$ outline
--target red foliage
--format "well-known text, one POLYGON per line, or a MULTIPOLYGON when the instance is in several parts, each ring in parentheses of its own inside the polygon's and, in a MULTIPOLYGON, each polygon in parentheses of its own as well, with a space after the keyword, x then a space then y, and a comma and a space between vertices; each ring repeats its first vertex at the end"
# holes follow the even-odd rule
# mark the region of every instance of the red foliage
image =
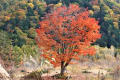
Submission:
POLYGON ((74 5, 72 4, 68 7, 65 6, 61 7, 57 8, 57 9, 50 13, 45 16, 41 22, 40 20, 40 27, 41 28, 37 29, 36 28, 37 36, 36 40, 38 45, 44 52, 43 57, 47 59, 56 67, 56 66, 60 66, 62 62, 64 66, 70 63, 71 59, 75 59, 78 60, 80 55, 85 55, 89 54, 91 55, 95 54, 95 50, 90 44, 94 42, 101 37, 100 32, 99 34, 100 27, 98 24, 98 20, 97 22, 94 18, 90 18, 89 15, 88 11, 87 11, 80 9, 78 5, 74 5))

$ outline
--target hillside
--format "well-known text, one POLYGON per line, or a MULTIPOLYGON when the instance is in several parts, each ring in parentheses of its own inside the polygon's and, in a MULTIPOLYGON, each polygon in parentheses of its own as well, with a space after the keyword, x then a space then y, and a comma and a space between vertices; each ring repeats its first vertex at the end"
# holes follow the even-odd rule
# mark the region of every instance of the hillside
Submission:
MULTIPOLYGON (((114 47, 115 52, 112 55, 116 57, 120 52, 120 0, 0 0, 0 60, 3 61, 3 64, 1 63, 5 68, 9 70, 8 68, 13 66, 19 66, 23 64, 25 60, 29 59, 30 55, 31 56, 36 58, 37 56, 38 61, 43 61, 44 64, 44 59, 41 58, 40 55, 43 52, 40 52, 38 46, 36 42, 36 35, 37 37, 36 29, 40 27, 39 22, 42 21, 44 16, 49 13, 58 8, 62 6, 68 6, 71 4, 77 4, 81 8, 88 11, 89 12, 89 16, 96 19, 99 23, 100 27, 101 38, 95 42, 91 44, 94 46, 98 45, 100 48, 108 48, 114 47)), ((97 54, 93 57, 97 58, 102 56, 98 54, 97 54)))

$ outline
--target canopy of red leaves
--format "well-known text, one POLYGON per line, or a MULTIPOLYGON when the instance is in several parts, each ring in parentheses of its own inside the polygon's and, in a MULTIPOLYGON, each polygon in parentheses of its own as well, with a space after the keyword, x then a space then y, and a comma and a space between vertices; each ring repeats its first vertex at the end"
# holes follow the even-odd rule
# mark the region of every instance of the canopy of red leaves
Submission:
POLYGON ((61 65, 61 62, 68 63, 71 59, 75 59, 77 60, 79 59, 79 55, 84 55, 88 54, 92 55, 95 54, 95 48, 91 47, 91 45, 90 44, 94 42, 101 37, 100 32, 99 34, 100 27, 98 24, 98 20, 97 22, 94 18, 90 18, 89 15, 88 11, 81 9, 80 9, 78 5, 73 5, 72 3, 69 7, 63 6, 58 8, 52 12, 48 14, 44 17, 42 21, 40 21, 40 27, 41 28, 37 29, 36 28, 37 36, 36 40, 38 45, 43 51, 44 52, 43 57, 47 58, 50 62, 51 63, 55 66, 57 66, 61 65))

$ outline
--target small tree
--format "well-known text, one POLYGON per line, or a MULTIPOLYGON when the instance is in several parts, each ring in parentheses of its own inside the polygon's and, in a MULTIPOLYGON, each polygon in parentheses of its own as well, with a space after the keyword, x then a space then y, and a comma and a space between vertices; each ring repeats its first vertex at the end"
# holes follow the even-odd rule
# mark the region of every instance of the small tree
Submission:
POLYGON ((70 64, 71 60, 74 59, 79 60, 79 56, 83 54, 84 55, 90 54, 91 55, 95 54, 95 49, 89 45, 94 42, 98 39, 99 39, 101 35, 100 36, 99 29, 100 31, 100 26, 99 26, 97 21, 93 18, 90 18, 88 13, 86 10, 80 9, 78 5, 73 5, 72 3, 69 7, 63 6, 58 8, 52 12, 48 14, 44 17, 42 21, 40 21, 40 27, 41 28, 37 29, 36 28, 37 36, 36 40, 38 45, 43 51, 44 52, 43 57, 49 60, 50 63, 54 65, 54 67, 59 66, 61 66, 61 73, 59 74, 63 75, 66 67, 70 64))

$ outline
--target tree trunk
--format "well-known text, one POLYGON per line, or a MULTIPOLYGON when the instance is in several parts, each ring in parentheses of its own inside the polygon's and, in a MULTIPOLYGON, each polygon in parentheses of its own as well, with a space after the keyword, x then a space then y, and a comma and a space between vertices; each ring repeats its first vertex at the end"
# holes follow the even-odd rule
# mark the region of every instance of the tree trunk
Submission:
POLYGON ((61 66, 61 70, 60 75, 63 76, 65 71, 66 66, 65 68, 65 66, 61 66))
POLYGON ((64 61, 62 61, 61 64, 61 70, 60 74, 61 76, 64 75, 65 68, 64 61))
POLYGON ((72 59, 70 57, 70 60, 66 63, 64 65, 64 61, 61 62, 61 70, 60 75, 63 76, 66 68, 69 64, 72 59))

